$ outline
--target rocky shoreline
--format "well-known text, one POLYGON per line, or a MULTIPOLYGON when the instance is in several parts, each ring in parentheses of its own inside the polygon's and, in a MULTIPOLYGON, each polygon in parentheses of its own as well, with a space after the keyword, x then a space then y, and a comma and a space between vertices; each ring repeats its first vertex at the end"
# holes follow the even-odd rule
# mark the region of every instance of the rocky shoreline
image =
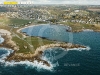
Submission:
POLYGON ((78 45, 74 45, 70 43, 63 43, 53 44, 49 44, 42 46, 41 46, 36 49, 34 54, 30 53, 26 54, 22 53, 16 53, 18 50, 19 49, 17 45, 11 40, 11 36, 9 36, 5 35, 7 36, 2 36, 5 40, 1 45, 0 43, 0 47, 4 47, 9 48, 13 50, 14 50, 14 52, 10 54, 7 58, 7 59, 4 60, 8 61, 12 61, 13 60, 17 62, 22 61, 29 60, 27 61, 34 62, 34 60, 37 60, 39 62, 44 62, 42 63, 48 66, 50 66, 50 64, 46 61, 42 59, 41 58, 42 54, 46 49, 51 48, 57 47, 64 48, 67 50, 67 49, 76 48, 87 48, 84 46, 78 45))
MULTIPOLYGON (((39 58, 40 57, 31 53, 27 54, 22 53, 18 53, 16 52, 20 49, 19 48, 13 40, 12 42, 12 38, 11 35, 3 35, 0 37, 4 38, 4 42, 0 44, 1 49, 2 48, 6 48, 14 50, 15 51, 8 56, 7 57, 5 60, 7 61, 11 61, 14 60, 16 62, 28 60, 31 62, 34 62, 32 61, 37 60, 39 63, 41 61, 42 62, 48 66, 50 66, 50 64, 46 61, 39 58)), ((40 52, 39 51, 39 53, 40 53, 40 52)))
POLYGON ((28 54, 22 53, 18 53, 16 52, 20 49, 19 48, 13 40, 12 42, 12 38, 11 34, 9 35, 1 35, 3 36, 0 36, 4 38, 4 42, 0 44, 0 47, 8 48, 14 50, 14 52, 9 55, 5 60, 8 61, 12 61, 13 60, 17 62, 22 61, 29 60, 27 61, 34 62, 34 60, 37 60, 39 62, 44 62, 42 63, 48 66, 50 66, 50 63, 49 65, 48 61, 41 59, 41 57, 43 53, 46 49, 51 48, 58 47, 63 48, 67 50, 67 49, 76 48, 87 48, 85 46, 77 45, 76 43, 76 45, 69 43, 60 43, 62 42, 55 44, 49 44, 42 46, 41 46, 36 49, 34 54, 32 53, 26 53, 28 54))
POLYGON ((44 62, 42 63, 48 66, 50 66, 50 64, 46 61, 42 59, 41 58, 41 57, 43 53, 46 49, 51 48, 58 47, 63 48, 67 50, 67 49, 76 48, 87 48, 84 46, 79 45, 75 45, 68 43, 62 43, 58 44, 50 44, 42 46, 36 49, 35 53, 33 54, 29 53, 29 54, 20 53, 16 53, 16 51, 9 56, 7 57, 6 61, 12 61, 13 60, 17 62, 22 61, 29 60, 27 61, 34 62, 34 60, 37 60, 39 62, 44 62), (69 46, 69 44, 70 44, 70 45, 69 46))
POLYGON ((13 40, 12 42, 12 37, 9 35, 1 35, 2 38, 4 38, 4 42, 0 44, 0 47, 8 48, 13 50, 18 51, 19 49, 19 48, 13 40))

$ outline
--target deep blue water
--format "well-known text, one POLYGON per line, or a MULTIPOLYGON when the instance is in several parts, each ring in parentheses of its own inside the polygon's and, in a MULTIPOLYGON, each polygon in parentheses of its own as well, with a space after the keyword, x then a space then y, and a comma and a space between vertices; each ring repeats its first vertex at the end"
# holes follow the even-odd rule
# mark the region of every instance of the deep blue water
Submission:
MULTIPOLYGON (((77 44, 86 45, 84 46, 89 46, 91 49, 89 51, 85 50, 81 51, 76 50, 68 51, 69 52, 62 50, 64 49, 59 48, 55 48, 49 49, 44 52, 43 57, 46 57, 48 61, 55 65, 56 64, 52 71, 41 69, 34 67, 28 65, 27 67, 24 63, 23 65, 21 64, 13 66, 5 66, 2 62, 0 65, 0 75, 100 75, 100 44, 100 32, 82 32, 76 33, 66 32, 66 26, 46 25, 40 25, 42 26, 38 26, 27 28, 21 31, 27 33, 27 35, 34 36, 46 37, 48 39, 52 40, 56 40, 60 41, 69 42, 77 44)), ((0 49, 0 55, 8 53, 2 49, 0 49)))

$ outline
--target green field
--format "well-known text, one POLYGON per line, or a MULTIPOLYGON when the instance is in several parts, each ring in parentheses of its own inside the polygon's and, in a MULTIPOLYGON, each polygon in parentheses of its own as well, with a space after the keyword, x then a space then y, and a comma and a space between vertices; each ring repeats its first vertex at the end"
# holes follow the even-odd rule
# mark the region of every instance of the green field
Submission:
POLYGON ((67 22, 61 22, 61 24, 67 25, 71 27, 72 27, 72 31, 76 31, 80 30, 80 31, 84 28, 85 29, 89 29, 96 30, 100 30, 100 26, 98 25, 87 24, 79 23, 67 22))
POLYGON ((15 38, 14 36, 12 40, 16 42, 19 47, 19 49, 18 53, 29 53, 29 52, 33 53, 31 52, 35 53, 33 52, 37 49, 35 48, 42 46, 40 45, 44 45, 53 43, 55 42, 44 39, 41 39, 43 44, 40 43, 38 38, 36 37, 29 37, 29 36, 23 40, 22 40, 15 36, 15 38), (23 47, 26 46, 28 48, 23 47), (31 45, 31 46, 30 47, 30 45, 31 45))
MULTIPOLYGON (((20 28, 20 27, 24 27, 24 25, 29 23, 30 21, 33 22, 35 21, 33 20, 28 20, 13 18, 14 19, 9 18, 11 19, 5 18, 6 19, 0 18, 0 22, 3 22, 4 25, 0 24, 0 28, 3 29, 5 29, 11 32, 13 36, 12 39, 15 43, 16 41, 16 43, 19 47, 19 49, 18 53, 27 53, 31 52, 32 53, 33 52, 34 54, 35 49, 40 46, 39 39, 38 37, 31 37, 27 36, 26 38, 22 39, 23 38, 21 34, 16 32, 16 30, 20 28), (16 25, 17 26, 19 26, 19 28, 14 28, 12 27, 16 25), (32 46, 33 47, 30 46, 31 44, 32 46), (12 26, 9 26, 10 25, 12 26), (18 38, 19 37, 21 38, 18 38), (26 47, 28 48, 25 48, 26 47)), ((53 43, 54 42, 49 40, 43 39, 41 38, 43 44, 42 45, 53 43)))
POLYGON ((33 20, 27 20, 14 18, 11 18, 9 24, 17 25, 18 26, 22 26, 20 25, 24 26, 22 25, 27 25, 28 23, 32 21, 33 20))

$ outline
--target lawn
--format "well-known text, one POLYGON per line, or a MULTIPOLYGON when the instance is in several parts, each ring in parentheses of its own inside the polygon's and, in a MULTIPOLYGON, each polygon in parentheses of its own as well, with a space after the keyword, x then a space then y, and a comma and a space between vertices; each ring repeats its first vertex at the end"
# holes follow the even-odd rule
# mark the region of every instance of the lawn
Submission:
POLYGON ((29 24, 29 22, 33 22, 35 20, 30 20, 22 19, 14 18, 10 18, 9 25, 14 26, 20 26, 18 27, 24 26, 29 24))
POLYGON ((73 31, 82 30, 83 28, 86 29, 99 30, 100 30, 100 26, 98 25, 87 24, 79 23, 67 22, 62 22, 61 24, 67 25, 71 27, 72 27, 72 29, 73 31))
POLYGON ((31 37, 29 36, 23 40, 19 39, 18 37, 14 36, 12 40, 16 42, 16 43, 19 47, 19 51, 16 52, 21 53, 30 53, 28 52, 33 53, 34 53, 37 47, 39 47, 43 45, 48 44, 54 43, 54 42, 49 40, 43 39, 41 38, 43 44, 42 45, 37 37, 31 37), (26 47, 28 48, 25 48, 26 47))

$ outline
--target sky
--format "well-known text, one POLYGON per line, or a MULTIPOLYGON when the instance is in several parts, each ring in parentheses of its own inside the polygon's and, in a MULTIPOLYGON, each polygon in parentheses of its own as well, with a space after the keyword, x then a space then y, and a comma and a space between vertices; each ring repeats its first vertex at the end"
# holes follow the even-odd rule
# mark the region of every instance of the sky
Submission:
POLYGON ((9 1, 14 1, 21 2, 25 1, 23 2, 28 1, 26 2, 32 1, 34 5, 35 4, 77 4, 90 5, 100 5, 100 0, 0 0, 0 2, 9 1))

